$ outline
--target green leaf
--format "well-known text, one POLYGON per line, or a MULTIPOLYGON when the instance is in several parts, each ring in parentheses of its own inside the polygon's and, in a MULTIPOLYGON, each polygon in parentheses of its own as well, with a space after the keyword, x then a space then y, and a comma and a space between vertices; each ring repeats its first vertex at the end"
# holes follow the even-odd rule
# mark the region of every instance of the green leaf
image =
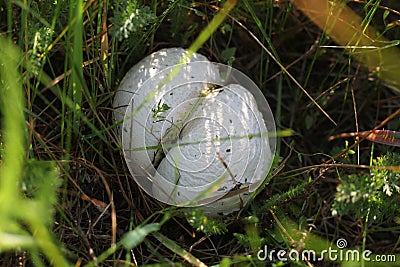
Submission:
POLYGON ((228 33, 228 32, 232 32, 233 29, 232 29, 231 25, 230 25, 226 23, 226 24, 223 25, 220 29, 221 31, 224 35, 228 33))
POLYGON ((306 115, 305 120, 306 128, 307 130, 311 129, 312 125, 313 127, 314 120, 313 116, 309 115, 306 115))
POLYGON ((230 47, 232 48, 228 48, 222 51, 221 55, 220 55, 223 62, 233 61, 234 57, 235 59, 236 47, 230 47))
POLYGON ((149 224, 142 227, 138 227, 131 231, 125 234, 122 239, 121 242, 125 249, 129 250, 135 247, 141 243, 145 238, 150 233, 158 231, 160 227, 158 223, 152 223, 154 224, 149 224))
POLYGON ((195 14, 200 17, 206 17, 206 14, 203 12, 199 10, 195 9, 193 9, 195 14))
POLYGON ((389 10, 385 10, 383 14, 383 20, 384 22, 390 13, 390 11, 389 10))
POLYGON ((220 263, 219 266, 220 267, 227 267, 231 266, 232 262, 229 258, 223 258, 220 263))
POLYGON ((163 119, 166 117, 159 115, 159 113, 162 113, 170 109, 170 108, 166 103, 162 103, 161 105, 161 101, 163 100, 160 100, 157 105, 157 109, 152 109, 153 115, 152 117, 154 118, 158 118, 163 119))

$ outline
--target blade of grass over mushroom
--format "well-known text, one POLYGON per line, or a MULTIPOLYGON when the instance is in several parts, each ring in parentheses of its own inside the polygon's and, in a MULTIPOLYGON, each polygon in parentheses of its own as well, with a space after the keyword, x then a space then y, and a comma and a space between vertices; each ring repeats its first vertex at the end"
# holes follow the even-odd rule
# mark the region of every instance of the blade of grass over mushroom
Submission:
MULTIPOLYGON (((258 134, 240 135, 214 138, 209 141, 213 142, 226 141, 237 139, 245 139, 243 138, 249 139, 263 137, 287 137, 295 135, 294 131, 290 129, 286 129, 284 130, 283 130, 271 133, 267 132, 258 134)), ((150 146, 144 147, 139 147, 128 149, 125 150, 129 151, 137 151, 153 149, 163 149, 161 148, 169 149, 177 146, 196 145, 201 143, 203 141, 194 141, 192 142, 181 142, 178 144, 173 143, 168 143, 161 145, 150 146)))
POLYGON ((366 21, 360 17, 343 2, 337 2, 333 3, 327 0, 322 1, 318 0, 295 0, 294 5, 305 14, 319 27, 323 30, 337 43, 342 47, 346 48, 349 53, 355 58, 367 66, 372 72, 376 72, 379 77, 398 93, 400 93, 400 77, 399 73, 400 65, 399 61, 400 55, 400 51, 397 47, 398 41, 393 42, 386 39, 381 35, 366 21))
MULTIPOLYGON (((187 112, 182 121, 175 125, 176 126, 165 135, 160 142, 160 143, 165 145, 163 147, 167 147, 171 140, 175 140, 178 137, 183 125, 185 125, 189 120, 193 114, 197 109, 203 101, 208 94, 213 90, 209 88, 207 88, 202 91, 189 111, 187 112)), ((155 157, 153 164, 157 167, 163 157, 161 156, 165 153, 164 152, 162 148, 159 148, 155 157)))
MULTIPOLYGON (((177 207, 189 207, 194 205, 197 206, 200 204, 207 204, 211 200, 206 198, 208 196, 217 190, 225 180, 228 175, 229 174, 225 174, 213 182, 204 190, 199 194, 191 200, 182 203, 178 203, 177 207)), ((179 188, 176 186, 171 194, 175 194, 179 188)), ((228 192, 224 197, 228 196, 229 194, 228 192)), ((175 196, 171 195, 171 198, 175 196)))
MULTIPOLYGON (((132 117, 157 94, 161 87, 168 83, 174 76, 178 74, 181 69, 182 69, 183 63, 187 63, 190 58, 211 36, 218 28, 225 19, 228 13, 236 4, 237 0, 229 0, 225 2, 223 7, 213 18, 201 32, 197 37, 190 47, 188 48, 188 52, 183 56, 177 64, 162 82, 158 85, 156 89, 151 92, 148 96, 131 114, 132 117)), ((131 118, 129 117, 124 119, 126 120, 131 118)))

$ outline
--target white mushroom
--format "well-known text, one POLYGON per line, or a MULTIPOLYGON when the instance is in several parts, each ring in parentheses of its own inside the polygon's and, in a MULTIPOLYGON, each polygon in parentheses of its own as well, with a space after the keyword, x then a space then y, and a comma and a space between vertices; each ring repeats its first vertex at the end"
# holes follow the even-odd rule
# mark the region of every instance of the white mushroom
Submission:
POLYGON ((269 141, 268 132, 274 131, 273 119, 267 103, 255 85, 243 74, 236 76, 231 74, 237 71, 227 66, 209 62, 203 56, 196 54, 191 58, 191 62, 176 67, 175 65, 185 53, 184 49, 172 48, 159 51, 142 60, 130 70, 121 83, 114 101, 116 121, 124 120, 121 135, 126 162, 137 183, 149 194, 161 201, 172 205, 199 206, 208 216, 216 216, 220 214, 227 214, 238 210, 246 204, 250 195, 262 182, 271 166, 274 144, 269 141), (267 111, 269 126, 265 123, 266 113, 259 111, 256 99, 253 94, 262 99, 263 106, 267 111), (249 87, 253 87, 253 91, 249 92, 249 87))

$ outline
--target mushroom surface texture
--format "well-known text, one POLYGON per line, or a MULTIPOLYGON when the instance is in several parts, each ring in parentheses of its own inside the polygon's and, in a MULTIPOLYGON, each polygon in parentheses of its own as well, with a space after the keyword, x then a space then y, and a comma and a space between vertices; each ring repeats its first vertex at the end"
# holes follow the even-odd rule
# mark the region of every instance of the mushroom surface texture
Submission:
POLYGON ((114 100, 114 117, 117 122, 123 121, 122 126, 116 130, 122 137, 122 146, 128 167, 136 182, 150 195, 167 204, 181 206, 198 206, 208 216, 214 217, 238 211, 248 203, 250 196, 262 183, 270 169, 275 149, 275 139, 269 135, 275 131, 274 120, 268 104, 258 88, 247 76, 232 67, 211 62, 201 55, 195 54, 184 63, 180 63, 187 51, 181 48, 169 48, 153 53, 134 66, 125 76, 119 87, 114 100))
MULTIPOLYGON (((180 48, 169 48, 167 49, 162 49, 146 57, 132 67, 123 78, 115 95, 113 103, 115 121, 120 122, 123 120, 127 106, 131 99, 143 84, 149 79, 155 76, 160 71, 177 64, 184 55, 186 54, 187 50, 180 48)), ((188 61, 208 61, 207 58, 202 55, 195 53, 188 61)), ((120 136, 121 132, 120 126, 118 129, 120 136)))

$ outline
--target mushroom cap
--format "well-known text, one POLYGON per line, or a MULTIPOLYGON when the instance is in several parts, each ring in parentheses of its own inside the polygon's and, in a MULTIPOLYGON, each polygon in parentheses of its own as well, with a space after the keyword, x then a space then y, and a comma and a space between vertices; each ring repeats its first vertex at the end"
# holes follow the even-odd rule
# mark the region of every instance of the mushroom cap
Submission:
POLYGON ((122 126, 117 129, 122 138, 122 145, 126 162, 131 173, 136 181, 146 192, 164 203, 183 206, 198 206, 209 216, 217 216, 239 210, 247 203, 251 195, 259 186, 266 176, 271 165, 275 146, 274 141, 268 136, 268 132, 275 131, 275 125, 268 104, 256 85, 244 74, 228 66, 210 62, 203 56, 195 53, 187 63, 177 64, 187 51, 181 48, 170 48, 158 51, 145 58, 131 68, 122 81, 115 96, 114 103, 114 119, 118 122, 123 120, 122 126))

